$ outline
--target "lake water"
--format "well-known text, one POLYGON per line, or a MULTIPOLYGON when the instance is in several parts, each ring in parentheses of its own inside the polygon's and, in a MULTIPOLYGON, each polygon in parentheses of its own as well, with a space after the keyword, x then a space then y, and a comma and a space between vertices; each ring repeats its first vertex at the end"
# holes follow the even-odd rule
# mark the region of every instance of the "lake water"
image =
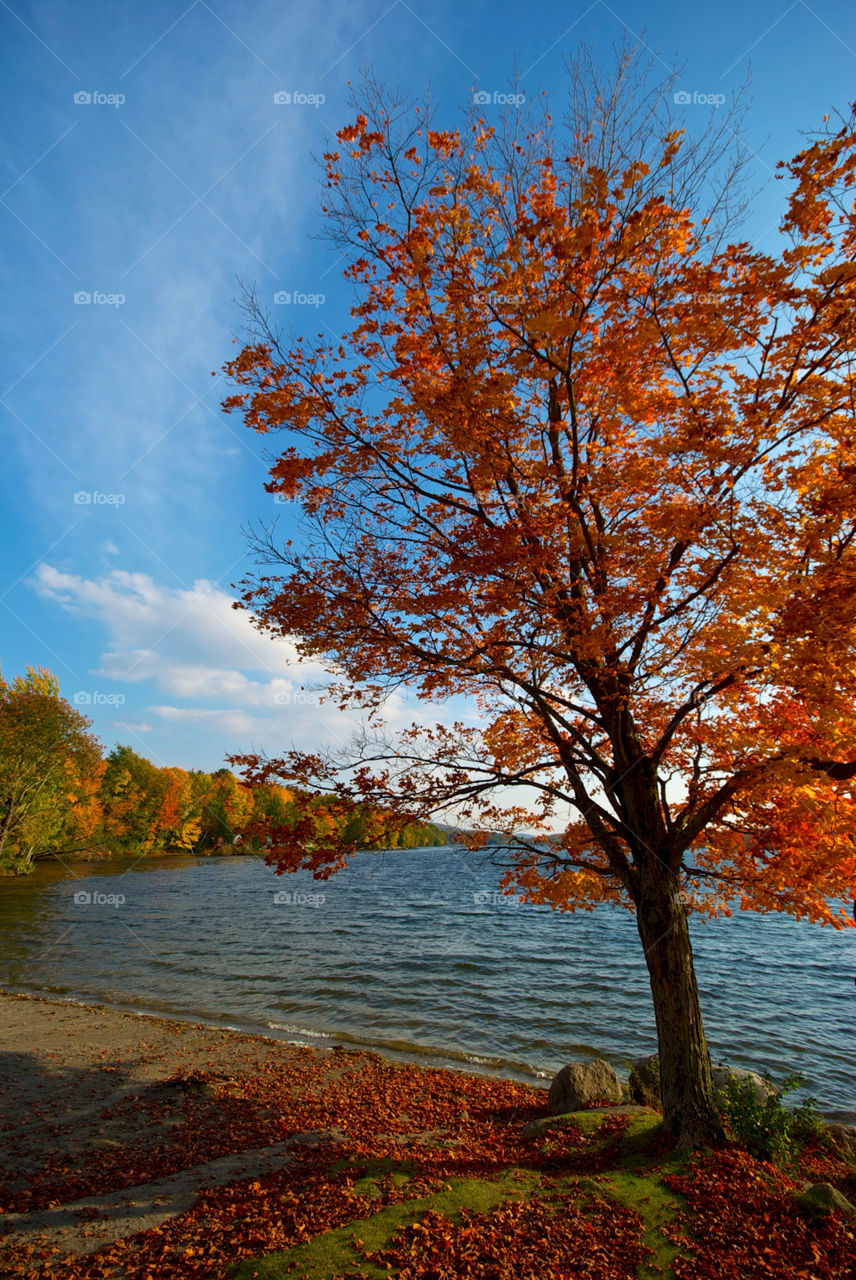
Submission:
MULTIPOLYGON (((510 904, 495 892, 499 874, 486 855, 439 849, 363 854, 325 884, 301 874, 278 878, 259 858, 151 859, 71 867, 43 863, 30 878, 0 878, 0 988, 109 1005, 257 1032, 303 1043, 356 1045, 433 1065, 457 1066, 542 1083, 570 1058, 602 1055, 623 1074, 627 1060, 656 1050, 652 1005, 640 944, 631 913, 612 908, 562 916, 545 907, 510 904)), ((798 923, 784 916, 737 913, 730 919, 693 918, 692 933, 705 1022, 714 1060, 771 1072, 777 1080, 796 1070, 807 1078, 806 1088, 827 1111, 855 1113, 856 935, 798 923)))

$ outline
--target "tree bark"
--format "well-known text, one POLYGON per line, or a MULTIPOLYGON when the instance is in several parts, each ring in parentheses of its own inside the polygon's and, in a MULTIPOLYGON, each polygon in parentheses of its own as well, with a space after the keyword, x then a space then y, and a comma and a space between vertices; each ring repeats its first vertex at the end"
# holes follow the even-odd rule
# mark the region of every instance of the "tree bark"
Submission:
POLYGON ((3 854, 14 811, 14 801, 13 797, 9 797, 6 803, 6 810, 0 825, 0 857, 3 854))
POLYGON ((723 1137, 722 1123, 716 1106, 712 1080, 710 1056, 704 1031, 690 940, 686 907, 679 893, 679 880, 661 869, 651 885, 641 885, 636 917, 649 974, 657 1029, 664 1128, 675 1136, 681 1149, 693 1149, 719 1140, 723 1137))

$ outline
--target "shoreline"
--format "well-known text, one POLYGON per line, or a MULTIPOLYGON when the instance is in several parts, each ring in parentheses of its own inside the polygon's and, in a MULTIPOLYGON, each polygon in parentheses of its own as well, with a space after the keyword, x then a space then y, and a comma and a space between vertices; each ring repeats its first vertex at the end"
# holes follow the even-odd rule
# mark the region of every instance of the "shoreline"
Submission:
MULTIPOLYGON (((120 851, 104 853, 79 851, 69 854, 59 852, 41 855, 35 859, 28 870, 22 873, 9 870, 0 870, 0 882, 4 878, 13 879, 22 874, 27 875, 40 866, 88 867, 101 865, 108 866, 112 863, 135 858, 140 860, 151 859, 185 859, 199 861, 215 858, 260 858, 262 850, 242 846, 217 848, 213 847, 202 850, 167 848, 159 849, 136 855, 128 851, 120 851)), ((440 845, 418 845, 401 848, 395 847, 378 849, 373 847, 357 848, 353 855, 384 853, 406 853, 440 849, 449 850, 466 848, 455 842, 440 845)))
POLYGON ((494 1058, 448 1049, 441 1049, 385 1040, 373 1040, 344 1031, 322 1031, 312 1028, 293 1028, 286 1024, 266 1023, 262 1026, 252 1023, 217 1022, 193 1013, 175 1013, 162 1009, 145 1009, 131 1002, 109 1002, 84 996, 64 995, 32 989, 11 988, 0 985, 0 998, 29 999, 66 1006, 94 1009, 140 1018, 146 1018, 216 1032, 222 1031, 257 1038, 292 1047, 304 1047, 328 1053, 333 1047, 350 1052, 374 1053, 390 1060, 425 1069, 459 1071, 492 1079, 508 1080, 547 1090, 554 1074, 512 1059, 494 1058))
MULTIPOLYGON (((245 1041, 280 1047, 282 1051, 307 1051, 324 1059, 342 1053, 380 1057, 390 1062, 419 1069, 461 1074, 488 1080, 509 1082, 547 1093, 552 1076, 548 1073, 536 1073, 530 1069, 513 1071, 513 1067, 523 1064, 490 1065, 484 1060, 461 1053, 460 1058, 438 1051, 404 1047, 396 1048, 384 1043, 359 1039, 344 1033, 315 1032, 307 1028, 299 1039, 296 1032, 286 1035, 276 1032, 289 1030, 268 1025, 264 1031, 250 1024, 215 1023, 190 1015, 140 1009, 132 1004, 122 1005, 76 997, 0 988, 0 1029, 5 1025, 4 1011, 14 1002, 29 1002, 63 1010, 78 1010, 103 1017, 127 1020, 128 1027, 150 1023, 162 1033, 173 1033, 176 1029, 214 1038, 227 1037, 233 1042, 245 1041)), ((856 1111, 844 1109, 825 1109, 819 1101, 819 1110, 824 1119, 852 1125, 856 1122, 856 1111)), ((7 1052, 5 1046, 0 1046, 0 1066, 7 1052)), ((623 1079, 627 1072, 618 1071, 619 1078, 623 1079)))
MULTIPOLYGON (((464 1097, 541 1115, 547 1091, 478 1073, 400 1061, 363 1049, 290 1043, 274 1037, 29 993, 2 991, 0 995, 0 1263, 45 1257, 52 1250, 84 1256, 180 1218, 206 1189, 298 1168, 318 1149, 331 1150, 375 1131, 374 1101, 389 1112, 380 1128, 418 1129, 403 1111, 407 1093, 430 1111, 440 1096, 460 1107, 464 1097)), ((431 1120, 420 1129, 420 1140, 432 1141, 431 1120)))
MULTIPOLYGON (((630 1062, 657 1050, 650 991, 631 921, 615 907, 566 927, 542 907, 522 916, 494 904, 472 906, 484 875, 439 849, 428 868, 421 853, 355 860, 353 874, 330 888, 323 912, 272 907, 280 883, 253 859, 172 857, 77 865, 72 872, 45 864, 9 886, 2 905, 4 943, 0 990, 133 1012, 321 1047, 339 1042, 411 1063, 473 1072, 545 1087, 566 1062, 602 1057, 626 1080, 630 1062), (79 889, 127 894, 125 912, 79 908, 71 902, 79 889), (230 938, 230 959, 225 968, 217 954, 218 929, 230 938), (135 930, 140 953, 128 954, 125 921, 135 930), (607 936, 613 942, 594 966, 587 959, 607 936), (253 939, 259 921, 271 930, 259 949, 253 939), (402 857, 415 878, 401 894, 402 857), (583 996, 574 990, 579 970, 583 996), (506 938, 511 967, 505 972, 506 938)), ((852 937, 830 936, 783 918, 757 923, 745 914, 732 922, 705 921, 696 942, 712 1061, 772 1075, 777 1084, 797 1071, 807 1083, 785 1099, 789 1107, 813 1095, 826 1115, 856 1121, 853 1063, 842 1032, 841 979, 851 967, 852 937)))

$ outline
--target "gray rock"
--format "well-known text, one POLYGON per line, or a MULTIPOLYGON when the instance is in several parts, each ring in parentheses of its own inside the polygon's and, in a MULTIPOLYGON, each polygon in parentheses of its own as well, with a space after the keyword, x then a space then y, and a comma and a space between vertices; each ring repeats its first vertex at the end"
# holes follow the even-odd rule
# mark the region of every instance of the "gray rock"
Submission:
POLYGON ((837 1210, 849 1217, 856 1214, 856 1207, 848 1200, 831 1183, 821 1182, 814 1185, 794 1197, 796 1204, 810 1216, 815 1216, 825 1214, 837 1210))
MULTIPOLYGON (((631 1100, 640 1105, 661 1109, 659 1055, 655 1053, 633 1061, 628 1082, 628 1089, 631 1100)), ((716 1091, 724 1091, 730 1079, 742 1084, 749 1079, 752 1083, 756 1101, 762 1104, 771 1096, 778 1097, 778 1089, 757 1073, 746 1069, 716 1065, 712 1067, 713 1086, 716 1091)))
POLYGON ((659 1055, 655 1053, 633 1061, 631 1068, 628 1083, 629 1096, 632 1102, 644 1106, 661 1109, 659 1055))
POLYGON ((760 1104, 765 1103, 769 1097, 778 1097, 778 1091, 776 1086, 763 1079, 758 1073, 743 1069, 717 1065, 712 1068, 712 1074, 714 1089, 720 1092, 725 1090, 731 1079, 741 1085, 746 1081, 752 1081, 755 1100, 760 1104))
POLYGON ((549 1089, 547 1109, 550 1115, 559 1115, 582 1109, 594 1102, 601 1101, 620 1104, 623 1099, 622 1087, 615 1072, 606 1060, 597 1059, 590 1062, 573 1062, 566 1065, 556 1074, 549 1089))

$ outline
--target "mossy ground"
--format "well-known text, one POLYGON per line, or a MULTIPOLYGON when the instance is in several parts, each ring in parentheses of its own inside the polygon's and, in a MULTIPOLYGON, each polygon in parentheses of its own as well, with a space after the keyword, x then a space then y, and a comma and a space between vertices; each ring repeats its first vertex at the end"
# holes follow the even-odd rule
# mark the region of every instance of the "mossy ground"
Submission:
MULTIPOLYGON (((355 1220, 336 1230, 327 1232, 305 1244, 261 1259, 244 1262, 235 1272, 236 1280, 276 1280, 287 1277, 292 1280, 297 1276, 320 1280, 358 1269, 369 1280, 390 1276, 388 1271, 363 1260, 355 1247, 357 1240, 365 1250, 376 1251, 389 1244, 397 1230, 432 1210, 453 1221, 459 1221, 462 1208, 487 1213, 509 1199, 522 1198, 524 1187, 515 1184, 511 1170, 509 1177, 493 1181, 477 1179, 454 1179, 448 1184, 448 1190, 383 1209, 371 1217, 355 1220)), ((372 1179, 361 1179, 355 1186, 364 1195, 372 1179)))
MULTIPOLYGON (((389 1270, 366 1259, 365 1254, 388 1248, 397 1232, 432 1211, 452 1223, 462 1222, 462 1210, 487 1215, 506 1203, 570 1193, 581 1211, 598 1200, 613 1201, 638 1213, 648 1257, 637 1269, 638 1280, 660 1280, 672 1274, 672 1264, 679 1251, 662 1232, 684 1202, 660 1181, 663 1175, 679 1171, 685 1163, 680 1156, 653 1153, 661 1127, 656 1115, 633 1116, 621 1135, 605 1134, 598 1142, 598 1131, 605 1121, 603 1112, 589 1111, 552 1119, 542 1133, 533 1136, 533 1142, 548 1152, 562 1131, 578 1130, 590 1138, 592 1174, 577 1170, 568 1176, 557 1169, 555 1176, 513 1165, 497 1176, 477 1178, 451 1178, 441 1191, 384 1207, 369 1217, 358 1218, 293 1248, 241 1263, 233 1272, 234 1280, 327 1280, 333 1277, 358 1276, 371 1280, 390 1277, 389 1270)), ((412 1165, 387 1159, 359 1165, 361 1175, 351 1183, 352 1194, 381 1200, 386 1186, 406 1187, 411 1178, 412 1165)))

